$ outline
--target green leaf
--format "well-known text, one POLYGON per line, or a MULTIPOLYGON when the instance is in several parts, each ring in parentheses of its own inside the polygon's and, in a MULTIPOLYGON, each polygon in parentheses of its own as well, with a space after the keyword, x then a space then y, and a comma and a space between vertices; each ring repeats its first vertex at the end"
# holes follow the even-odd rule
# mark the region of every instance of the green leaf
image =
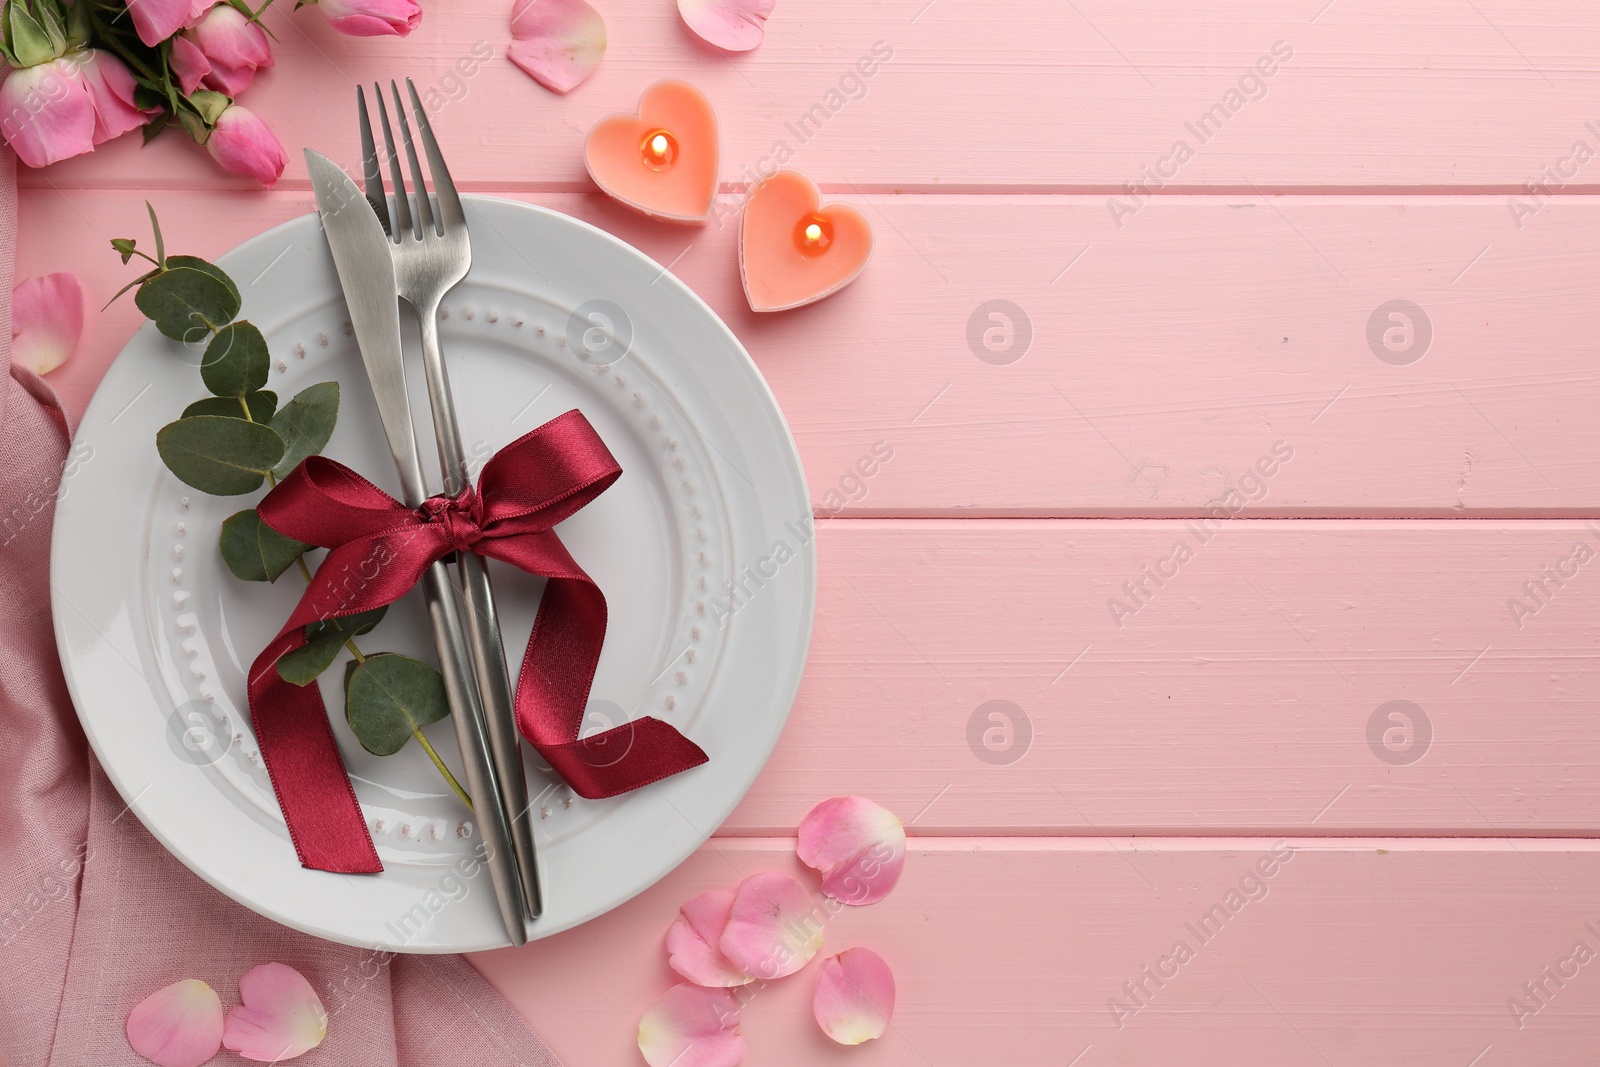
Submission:
POLYGON ((231 103, 229 97, 221 93, 205 89, 200 89, 188 95, 188 100, 196 109, 207 126, 214 127, 219 116, 231 103))
MULTIPOLYGON (((167 127, 171 116, 164 114, 157 117, 145 125, 142 129, 142 144, 148 144, 167 127)), ((158 94, 149 94, 153 99, 141 97, 142 86, 135 90, 135 105, 142 110, 148 110, 159 106, 164 102, 164 98, 158 94)))
POLYGON ((9 16, 8 25, 8 43, 18 62, 23 67, 30 67, 51 61, 59 55, 46 31, 20 3, 12 2, 6 5, 6 12, 9 16))
MULTIPOLYGON (((183 410, 183 418, 206 415, 236 418, 244 418, 239 398, 214 396, 195 401, 183 410)), ((248 405, 251 421, 266 424, 272 419, 277 407, 277 394, 270 390, 262 390, 249 393, 242 400, 248 405)))
POLYGON ((425 663, 396 654, 387 653, 370 656, 360 663, 352 662, 347 669, 345 681, 347 721, 362 747, 377 755, 389 755, 399 751, 411 737, 412 732, 448 716, 449 710, 443 679, 437 670, 425 663))
POLYGON ((246 320, 238 320, 224 327, 215 334, 207 346, 201 366, 201 377, 208 389, 218 396, 236 398, 260 389, 267 381, 270 369, 270 357, 266 341, 259 329, 246 320))
POLYGON ((157 253, 156 259, 159 267, 164 268, 166 264, 166 258, 164 248, 164 241, 157 216, 151 203, 147 200, 146 205, 148 214, 151 222, 157 253))
POLYGON ((346 641, 371 631, 385 615, 387 608, 381 607, 370 611, 358 613, 346 617, 315 622, 306 627, 307 643, 300 648, 287 653, 278 660, 276 667, 279 674, 285 681, 298 686, 309 684, 332 664, 346 641))
POLYGON ((67 44, 66 37, 66 27, 62 18, 52 2, 47 1, 34 4, 38 19, 50 41, 51 47, 58 55, 65 52, 67 44))
POLYGON ((233 576, 246 581, 274 581, 311 546, 286 537, 262 522, 255 508, 235 513, 223 522, 218 546, 225 562, 233 576))
POLYGON ((122 262, 125 266, 135 253, 137 245, 136 240, 119 238, 110 240, 113 247, 121 256, 122 262))
POLYGON ((286 442, 285 454, 273 471, 276 477, 284 477, 308 456, 320 453, 332 434, 337 417, 340 396, 338 382, 322 382, 302 390, 271 419, 271 425, 286 442))
POLYGON ((141 312, 155 323, 160 332, 175 340, 191 343, 207 341, 211 333, 230 323, 239 312, 240 300, 237 291, 208 271, 185 265, 175 265, 181 257, 174 257, 167 261, 168 270, 158 272, 140 285, 135 300, 141 312))
POLYGON ((183 255, 175 255, 165 259, 168 267, 179 267, 196 270, 209 275, 222 284, 230 294, 234 308, 229 320, 238 314, 242 303, 241 295, 235 283, 227 273, 215 265, 198 257, 183 255))
POLYGON ((203 415, 185 418, 169 424, 157 432, 157 447, 163 461, 174 474, 187 484, 203 492, 224 496, 251 492, 262 484, 265 476, 282 457, 284 445, 282 438, 269 426, 234 418, 203 415))

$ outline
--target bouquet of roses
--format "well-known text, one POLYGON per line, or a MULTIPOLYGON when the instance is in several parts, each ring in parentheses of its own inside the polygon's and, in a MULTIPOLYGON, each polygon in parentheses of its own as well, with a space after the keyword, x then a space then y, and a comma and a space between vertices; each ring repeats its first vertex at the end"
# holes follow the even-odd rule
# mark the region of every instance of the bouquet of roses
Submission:
MULTIPOLYGON (((141 127, 146 143, 169 126, 178 126, 228 171, 247 175, 270 187, 288 161, 282 145, 265 120, 235 102, 261 68, 273 66, 270 34, 261 22, 271 0, 252 10, 246 0, 0 0, 0 55, 7 69, 0 90, 0 134, 27 166, 38 167, 93 150, 94 146, 141 127)), ((415 0, 297 0, 297 7, 315 4, 336 30, 353 36, 406 35, 418 24, 422 11, 415 0)))

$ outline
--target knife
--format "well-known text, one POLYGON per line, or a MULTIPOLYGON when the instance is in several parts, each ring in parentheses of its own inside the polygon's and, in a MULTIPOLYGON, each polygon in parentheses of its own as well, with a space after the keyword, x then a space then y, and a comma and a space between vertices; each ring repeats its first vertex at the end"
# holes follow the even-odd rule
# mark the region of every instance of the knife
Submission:
MULTIPOLYGON (((305 154, 319 213, 349 310, 350 320, 397 469, 406 506, 419 507, 426 497, 402 358, 396 278, 386 235, 357 186, 334 162, 308 149, 305 154)), ((424 593, 475 817, 489 850, 486 859, 503 923, 513 945, 525 944, 524 903, 508 819, 493 764, 484 710, 479 698, 460 611, 461 592, 453 586, 447 563, 435 562, 423 576, 424 593)))

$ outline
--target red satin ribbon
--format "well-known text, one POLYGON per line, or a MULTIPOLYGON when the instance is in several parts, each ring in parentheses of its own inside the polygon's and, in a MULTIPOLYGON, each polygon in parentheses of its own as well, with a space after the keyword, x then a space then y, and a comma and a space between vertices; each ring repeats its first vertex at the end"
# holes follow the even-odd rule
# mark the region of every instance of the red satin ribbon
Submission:
POLYGON ((308 868, 346 873, 373 873, 382 869, 338 750, 317 684, 298 687, 281 679, 275 667, 280 656, 303 645, 306 624, 386 606, 411 589, 433 562, 456 551, 472 551, 548 578, 517 683, 515 706, 518 728, 553 769, 583 798, 604 798, 627 792, 708 761, 705 753, 668 723, 647 716, 580 740, 578 735, 606 628, 605 596, 566 551, 552 528, 591 501, 620 477, 620 467, 583 415, 574 409, 509 444, 487 462, 478 484, 455 498, 435 497, 413 511, 348 468, 324 457, 310 456, 263 499, 258 509, 264 523, 288 537, 331 550, 280 633, 253 663, 247 689, 259 746, 300 860, 308 868))

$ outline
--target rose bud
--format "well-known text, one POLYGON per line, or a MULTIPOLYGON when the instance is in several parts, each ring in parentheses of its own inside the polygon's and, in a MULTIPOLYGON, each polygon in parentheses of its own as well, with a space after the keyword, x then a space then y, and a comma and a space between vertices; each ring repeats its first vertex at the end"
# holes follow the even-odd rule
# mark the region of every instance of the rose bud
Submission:
POLYGON ((336 30, 350 36, 381 36, 385 35, 406 36, 416 28, 422 16, 421 7, 413 0, 319 0, 318 7, 336 30))
POLYGON ((155 47, 175 34, 217 0, 127 0, 127 9, 139 38, 146 46, 155 47))
POLYGON ((269 39, 261 26, 230 5, 222 4, 212 8, 195 24, 173 39, 169 62, 184 94, 191 94, 202 85, 230 96, 236 96, 248 87, 258 69, 273 66, 269 39))
POLYGON ((241 106, 229 105, 219 115, 206 143, 207 150, 225 170, 255 178, 261 185, 270 187, 277 181, 287 163, 287 157, 281 142, 266 123, 257 115, 241 106))

